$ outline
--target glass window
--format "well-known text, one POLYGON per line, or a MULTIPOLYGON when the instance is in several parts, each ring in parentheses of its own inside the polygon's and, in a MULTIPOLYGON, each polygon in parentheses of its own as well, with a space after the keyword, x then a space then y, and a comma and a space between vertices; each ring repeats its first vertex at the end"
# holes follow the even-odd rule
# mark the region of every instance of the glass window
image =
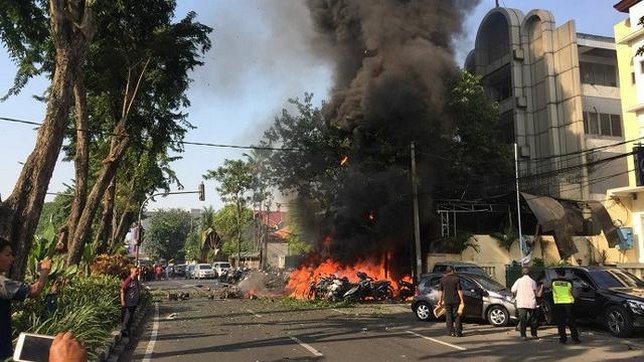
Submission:
POLYGON ((620 115, 611 115, 611 121, 612 135, 615 136, 621 137, 623 135, 622 132, 622 128, 621 119, 620 115))
POLYGON ((506 289, 504 286, 497 282, 489 278, 483 277, 478 277, 474 279, 481 285, 481 286, 484 290, 493 291, 497 292, 506 289))
POLYGON ((644 74, 644 61, 640 61, 640 72, 644 74))
POLYGON ((590 63, 582 62, 580 62, 580 70, 582 77, 582 83, 584 83, 591 84, 595 82, 594 75, 590 63))
POLYGON ((608 86, 617 87, 616 71, 614 66, 610 65, 606 65, 605 67, 606 77, 606 85, 608 86))
POLYGON ((583 116, 584 128, 585 134, 589 134, 589 130, 590 128, 589 123, 588 112, 583 112, 583 116))
POLYGON ((593 112, 589 112, 588 119, 589 117, 589 129, 587 133, 592 134, 599 134, 598 114, 593 112))
POLYGON ((594 80, 594 84, 601 85, 605 85, 607 84, 605 71, 605 66, 601 64, 593 64, 592 67, 592 71, 594 74, 595 79, 594 80))
POLYGON ((610 116, 611 115, 602 113, 601 115, 600 113, 601 134, 604 135, 611 135, 611 123, 610 116))

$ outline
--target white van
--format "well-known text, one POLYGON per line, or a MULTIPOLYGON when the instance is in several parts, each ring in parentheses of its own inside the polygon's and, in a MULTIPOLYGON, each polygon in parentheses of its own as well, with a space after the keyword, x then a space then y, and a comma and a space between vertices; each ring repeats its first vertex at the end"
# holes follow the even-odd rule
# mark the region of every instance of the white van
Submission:
POLYGON ((215 262, 212 264, 212 268, 215 272, 217 276, 221 275, 224 270, 229 271, 230 271, 231 267, 231 264, 228 262, 215 262))

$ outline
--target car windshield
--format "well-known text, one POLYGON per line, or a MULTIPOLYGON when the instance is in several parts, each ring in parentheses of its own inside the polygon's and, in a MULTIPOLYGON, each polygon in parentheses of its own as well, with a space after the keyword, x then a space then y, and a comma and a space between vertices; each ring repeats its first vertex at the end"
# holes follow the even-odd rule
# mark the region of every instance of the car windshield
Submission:
POLYGON ((492 291, 497 292, 506 289, 504 286, 497 282, 489 278, 477 276, 472 278, 481 285, 484 290, 492 291))
POLYGON ((620 288, 627 287, 631 288, 638 287, 644 287, 644 282, 628 272, 616 269, 612 269, 610 270, 593 270, 589 271, 592 278, 600 288, 613 288, 615 287, 620 288))
POLYGON ((208 265, 201 265, 200 264, 199 269, 204 270, 210 269, 212 268, 208 265))
POLYGON ((471 273, 475 274, 486 275, 485 271, 479 267, 475 266, 460 266, 456 269, 460 272, 471 273))
POLYGON ((230 266, 230 264, 219 264, 218 267, 221 268, 229 268, 230 266))

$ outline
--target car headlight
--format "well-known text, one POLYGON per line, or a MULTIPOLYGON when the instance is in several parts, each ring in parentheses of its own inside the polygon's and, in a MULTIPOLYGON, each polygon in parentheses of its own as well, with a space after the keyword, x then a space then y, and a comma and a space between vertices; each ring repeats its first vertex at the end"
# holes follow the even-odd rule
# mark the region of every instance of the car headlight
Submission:
POLYGON ((640 314, 644 314, 644 302, 633 300, 627 300, 627 303, 630 308, 633 312, 634 313, 640 314))

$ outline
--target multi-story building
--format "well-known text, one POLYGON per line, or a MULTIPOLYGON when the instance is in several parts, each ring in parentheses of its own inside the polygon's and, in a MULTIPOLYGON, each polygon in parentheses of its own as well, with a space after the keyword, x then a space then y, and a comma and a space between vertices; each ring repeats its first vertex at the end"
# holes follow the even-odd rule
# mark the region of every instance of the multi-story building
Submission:
MULTIPOLYGON (((639 0, 622 0, 613 6, 619 11, 628 14, 625 19, 614 26, 619 76, 624 135, 628 141, 625 146, 630 153, 635 148, 641 147, 644 134, 644 55, 638 51, 644 46, 644 27, 638 23, 644 15, 644 3, 639 0)), ((638 168, 633 157, 628 156, 628 169, 634 171, 629 173, 628 186, 614 189, 608 191, 609 201, 620 207, 614 207, 611 213, 627 227, 632 227, 634 246, 630 260, 644 263, 644 177, 636 177, 644 167, 644 159, 640 158, 638 168), (615 215, 619 211, 622 215, 615 215)))
POLYGON ((519 10, 501 7, 496 7, 489 11, 481 22, 476 36, 475 47, 466 58, 465 68, 482 76, 483 83, 490 97, 499 102, 505 142, 518 144, 522 190, 541 195, 581 200, 603 199, 607 189, 627 185, 628 180, 621 111, 615 42, 611 37, 577 33, 574 21, 569 21, 557 28, 553 14, 545 10, 533 10, 525 15, 519 10))

